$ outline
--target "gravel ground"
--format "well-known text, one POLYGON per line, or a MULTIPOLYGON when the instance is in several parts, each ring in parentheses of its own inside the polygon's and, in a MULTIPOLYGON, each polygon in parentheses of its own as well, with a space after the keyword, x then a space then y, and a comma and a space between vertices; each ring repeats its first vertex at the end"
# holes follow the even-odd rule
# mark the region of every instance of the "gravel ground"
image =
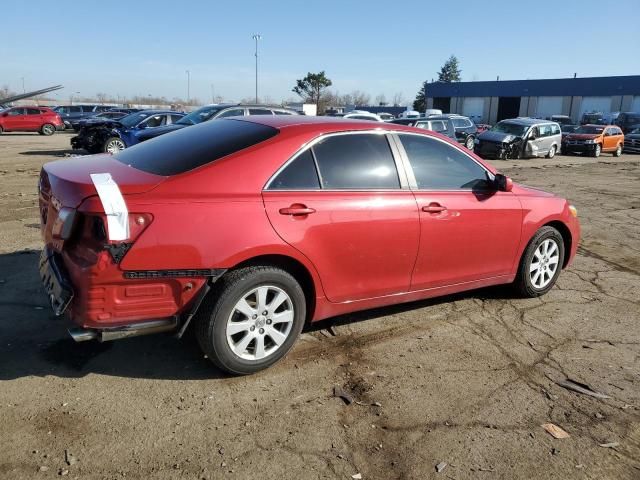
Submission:
POLYGON ((4 134, 0 139, 0 479, 68 477, 86 479, 143 478, 179 478, 350 479, 359 473, 363 479, 523 479, 538 478, 639 479, 640 471, 640 155, 589 159, 579 157, 493 162, 517 181, 565 195, 578 207, 584 236, 574 265, 562 274, 556 287, 543 299, 515 300, 505 288, 492 288, 326 320, 306 331, 290 355, 275 367, 249 378, 224 377, 201 354, 192 335, 180 341, 166 334, 112 342, 75 344, 66 336, 65 323, 51 316, 37 276, 38 229, 36 183, 41 164, 69 155, 69 134, 61 133, 49 138, 28 134, 4 134), (565 389, 555 383, 569 377, 611 397, 602 400, 565 389), (570 434, 566 439, 555 439, 540 426, 552 422, 570 434), (335 385, 344 388, 356 400, 349 405, 331 395, 335 385), (436 464, 448 464, 437 474, 436 464))

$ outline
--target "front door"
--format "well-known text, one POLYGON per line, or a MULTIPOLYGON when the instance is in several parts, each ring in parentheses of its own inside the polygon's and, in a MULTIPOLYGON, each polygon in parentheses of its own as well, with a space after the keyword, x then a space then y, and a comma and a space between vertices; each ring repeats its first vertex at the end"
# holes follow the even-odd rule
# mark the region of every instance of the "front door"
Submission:
POLYGON ((512 272, 521 233, 522 213, 520 202, 514 194, 495 190, 490 180, 491 176, 484 167, 461 149, 435 138, 408 134, 398 134, 405 151, 415 182, 415 194, 420 214, 421 233, 418 257, 412 277, 411 290, 418 290, 434 288, 507 275, 512 272))
POLYGON ((402 188, 396 164, 386 135, 375 132, 329 135, 302 152, 273 178, 263 193, 267 216, 281 238, 308 258, 318 271, 326 297, 333 302, 343 302, 383 296, 408 291, 412 269, 416 259, 420 230, 418 213, 414 195, 406 188, 402 188))
POLYGON ((10 131, 22 131, 27 130, 26 125, 27 127, 26 108, 12 108, 7 112, 7 116, 4 123, 5 125, 5 130, 10 131))

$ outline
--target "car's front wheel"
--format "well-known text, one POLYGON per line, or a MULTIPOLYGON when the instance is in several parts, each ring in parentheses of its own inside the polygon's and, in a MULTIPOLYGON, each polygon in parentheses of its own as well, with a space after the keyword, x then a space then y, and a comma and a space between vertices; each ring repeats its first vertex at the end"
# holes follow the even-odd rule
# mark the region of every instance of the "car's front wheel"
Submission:
POLYGON ((597 158, 600 156, 601 150, 601 146, 600 144, 596 144, 592 152, 592 157, 597 158))
POLYGON ((222 277, 205 300, 198 314, 197 325, 197 338, 202 349, 216 366, 230 373, 241 375, 250 374, 269 367, 285 356, 294 344, 304 325, 306 314, 306 303, 304 293, 299 283, 287 272, 279 268, 268 266, 253 266, 232 271, 222 277))
POLYGON ((103 152, 106 153, 115 154, 125 149, 126 145, 122 139, 118 137, 109 137, 105 142, 103 146, 103 152))
POLYGON ((538 230, 529 243, 522 256, 517 276, 514 285, 518 293, 525 297, 536 297, 545 294, 553 287, 560 273, 564 260, 565 255, 563 238, 558 230, 550 226, 545 226, 538 230))

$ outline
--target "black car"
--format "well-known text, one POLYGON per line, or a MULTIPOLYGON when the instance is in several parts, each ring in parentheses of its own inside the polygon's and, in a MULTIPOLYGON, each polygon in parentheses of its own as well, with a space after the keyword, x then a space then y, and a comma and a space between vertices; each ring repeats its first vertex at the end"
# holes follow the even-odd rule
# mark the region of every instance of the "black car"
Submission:
POLYGON ((632 130, 624 136, 624 140, 623 151, 626 153, 640 153, 640 124, 636 129, 632 130))
POLYGON ((119 110, 112 110, 104 112, 98 113, 91 116, 80 119, 72 122, 72 126, 75 132, 79 132, 80 130, 88 125, 100 123, 106 120, 118 120, 132 112, 130 112, 119 110))
POLYGON ((441 115, 431 115, 426 118, 430 121, 446 119, 452 122, 455 133, 455 138, 457 142, 464 145, 467 149, 472 150, 474 149, 474 144, 477 134, 478 129, 472 120, 468 117, 456 114, 445 114, 441 115))
POLYGON ((143 132, 138 136, 138 141, 142 142, 155 137, 189 126, 201 123, 208 120, 228 117, 233 116, 258 115, 297 115, 297 112, 281 107, 261 105, 233 104, 215 104, 205 106, 188 114, 174 124, 168 125, 143 132))
POLYGON ((621 112, 616 119, 615 124, 620 127, 625 134, 635 129, 640 127, 640 113, 636 112, 621 112))
POLYGON ((103 112, 113 109, 115 107, 102 105, 71 105, 67 106, 63 105, 54 107, 53 110, 61 116, 66 128, 72 128, 75 123, 81 119, 103 112))

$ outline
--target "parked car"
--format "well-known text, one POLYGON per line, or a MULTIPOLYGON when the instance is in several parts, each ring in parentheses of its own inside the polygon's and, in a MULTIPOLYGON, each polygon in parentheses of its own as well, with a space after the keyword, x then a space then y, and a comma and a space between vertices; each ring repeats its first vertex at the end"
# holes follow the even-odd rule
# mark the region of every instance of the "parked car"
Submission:
POLYGON ((625 135, 624 140, 623 151, 626 153, 640 153, 640 126, 625 135))
POLYGON ((640 113, 634 112, 621 112, 614 123, 620 127, 624 134, 632 130, 640 127, 640 113))
POLYGON ((575 123, 574 122, 570 116, 566 115, 550 115, 552 116, 548 119, 559 124, 561 127, 565 125, 572 125, 575 123))
POLYGON ((14 131, 37 132, 43 135, 52 135, 58 130, 64 129, 64 125, 62 120, 59 115, 49 108, 43 107, 11 107, 0 112, 0 134, 5 131, 8 132, 14 131))
POLYGON ((419 111, 411 110, 406 110, 401 113, 399 118, 404 118, 409 119, 414 118, 419 118, 422 116, 419 111))
POLYGON ((603 152, 608 152, 617 157, 621 155, 623 148, 624 140, 624 136, 620 127, 612 125, 582 125, 572 133, 563 136, 562 143, 562 151, 564 154, 585 153, 597 158, 603 152))
POLYGON ((603 112, 585 112, 582 116, 580 121, 580 125, 593 124, 603 124, 603 112))
POLYGON ((438 109, 426 109, 424 115, 426 117, 428 117, 432 115, 443 115, 443 114, 442 110, 438 109))
POLYGON ((473 121, 468 117, 456 114, 443 114, 441 115, 430 115, 427 117, 431 120, 442 119, 449 119, 453 124, 455 132, 455 140, 466 146, 470 150, 474 150, 474 144, 477 133, 477 128, 473 121))
POLYGON ((173 329, 180 337, 193 318, 196 337, 207 357, 221 368, 234 374, 249 374, 271 366, 288 352, 306 323, 346 313, 500 284, 510 284, 523 297, 537 297, 548 292, 575 255, 581 234, 575 208, 563 198, 515 183, 467 150, 428 131, 399 126, 320 117, 258 116, 205 122, 110 155, 68 159, 44 165, 39 179, 39 210, 45 247, 40 260, 40 276, 56 315, 67 313, 77 327, 69 332, 75 340, 108 340, 173 329))
POLYGON ((477 133, 478 134, 490 129, 491 127, 492 126, 488 124, 476 123, 477 133))
POLYGON ((116 110, 111 110, 104 112, 98 113, 91 116, 85 117, 76 121, 72 122, 72 126, 75 132, 79 132, 83 128, 89 125, 100 123, 106 120, 118 120, 132 112, 116 110))
POLYGON ((112 109, 114 107, 102 105, 76 105, 64 106, 55 106, 53 110, 60 115, 64 122, 66 128, 72 128, 74 122, 86 117, 112 109))
POLYGON ((75 149, 83 149, 91 153, 116 153, 140 142, 139 136, 143 132, 176 122, 183 118, 184 114, 179 112, 162 110, 145 110, 127 115, 117 120, 106 119, 102 121, 93 122, 80 130, 79 134, 71 139, 71 146, 75 149))
POLYGON ((561 131, 559 123, 530 118, 514 118, 516 119, 503 120, 499 122, 490 129, 480 134, 475 142, 474 152, 483 158, 513 159, 545 156, 552 159, 561 148, 561 131))
POLYGON ((395 119, 394 115, 391 114, 386 112, 381 112, 377 114, 383 121, 387 122, 395 119))
POLYGON ((185 127, 195 125, 209 120, 225 118, 233 116, 266 115, 298 115, 297 111, 281 107, 264 105, 244 104, 211 104, 203 107, 185 116, 180 120, 169 125, 141 132, 137 137, 140 142, 163 135, 167 133, 181 129, 185 127))
POLYGON ((427 118, 415 120, 412 126, 436 132, 448 137, 457 142, 456 133, 453 121, 448 118, 433 118, 429 117, 427 118))
POLYGON ((412 126, 415 125, 416 121, 423 119, 427 120, 426 119, 426 117, 419 117, 415 118, 397 118, 389 122, 389 123, 408 126, 412 126))
POLYGON ((360 111, 362 112, 350 112, 342 117, 346 119, 359 120, 366 120, 371 121, 382 122, 383 120, 376 114, 368 112, 360 111))

